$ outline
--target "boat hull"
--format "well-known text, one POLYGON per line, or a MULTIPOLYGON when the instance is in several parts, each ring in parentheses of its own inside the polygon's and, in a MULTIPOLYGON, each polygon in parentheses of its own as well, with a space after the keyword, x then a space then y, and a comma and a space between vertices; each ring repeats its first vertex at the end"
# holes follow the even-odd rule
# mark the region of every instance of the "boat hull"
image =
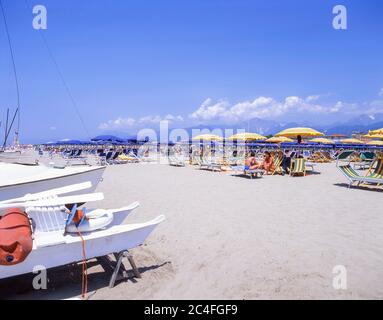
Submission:
MULTIPOLYGON (((87 189, 86 192, 93 192, 96 188, 98 184, 102 179, 102 177, 105 167, 98 167, 94 168, 90 167, 85 170, 77 172, 59 175, 55 177, 52 177, 44 179, 44 178, 34 181, 30 181, 22 183, 18 183, 13 185, 0 186, 0 201, 21 197, 29 193, 36 193, 41 192, 60 187, 79 183, 89 181, 92 183, 91 189, 87 189)), ((79 194, 77 192, 73 194, 79 194)))
MULTIPOLYGON (((103 230, 97 231, 84 235, 85 245, 85 251, 87 259, 104 256, 108 254, 130 249, 141 245, 159 223, 166 219, 163 215, 158 217, 145 223, 120 225, 103 230)), ((19 264, 11 266, 0 266, 0 279, 2 279, 33 272, 34 268, 42 266, 46 269, 82 261, 82 243, 80 237, 76 235, 66 235, 63 243, 34 248, 25 261, 19 264)))

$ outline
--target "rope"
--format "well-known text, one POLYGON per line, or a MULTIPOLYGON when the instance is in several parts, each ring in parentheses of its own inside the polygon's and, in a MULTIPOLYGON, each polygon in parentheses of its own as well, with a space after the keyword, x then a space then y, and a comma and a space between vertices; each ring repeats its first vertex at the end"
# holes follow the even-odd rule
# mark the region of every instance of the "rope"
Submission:
POLYGON ((85 298, 86 295, 88 290, 88 272, 87 265, 86 261, 87 261, 86 257, 85 248, 85 241, 80 231, 78 229, 78 234, 81 239, 82 243, 82 253, 83 257, 82 272, 82 288, 81 292, 82 298, 85 298))
MULTIPOLYGON (((78 105, 72 94, 60 68, 54 56, 52 51, 49 46, 46 38, 42 32, 39 32, 40 35, 42 40, 55 67, 61 81, 72 104, 72 106, 79 119, 84 130, 88 138, 89 139, 90 139, 90 135, 88 130, 85 124, 85 122, 79 110, 78 105)), ((32 7, 28 0, 25 0, 26 7, 27 6, 30 10, 32 7)))

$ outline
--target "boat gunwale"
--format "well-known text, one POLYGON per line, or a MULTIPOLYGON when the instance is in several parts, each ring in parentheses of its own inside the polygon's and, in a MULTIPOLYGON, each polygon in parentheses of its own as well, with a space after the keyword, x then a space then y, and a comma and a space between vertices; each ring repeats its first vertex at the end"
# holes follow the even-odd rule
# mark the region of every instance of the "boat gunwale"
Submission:
POLYGON ((17 183, 16 184, 0 185, 0 193, 4 187, 5 188, 23 185, 28 184, 38 183, 40 182, 52 180, 69 177, 86 173, 99 170, 105 170, 106 166, 98 166, 100 167, 90 169, 90 170, 79 172, 77 172, 62 176, 58 176, 54 177, 46 178, 38 180, 29 181, 17 183))

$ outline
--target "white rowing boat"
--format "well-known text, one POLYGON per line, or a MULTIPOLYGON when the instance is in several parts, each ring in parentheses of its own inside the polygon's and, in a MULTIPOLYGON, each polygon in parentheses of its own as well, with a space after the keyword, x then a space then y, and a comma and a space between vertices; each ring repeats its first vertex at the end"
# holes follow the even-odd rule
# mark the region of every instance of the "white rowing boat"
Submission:
POLYGON ((93 191, 101 180, 105 167, 103 166, 89 166, 77 167, 55 168, 41 165, 35 166, 27 166, 18 164, 0 163, 0 201, 24 196, 29 193, 36 193, 60 187, 60 186, 71 185, 86 181, 90 181, 92 184, 92 189, 89 191, 93 191))
MULTIPOLYGON (((83 245, 85 249, 87 259, 95 258, 131 249, 142 244, 158 224, 164 221, 165 217, 161 215, 154 219, 143 223, 123 224, 129 213, 139 206, 139 202, 134 202, 128 206, 116 209, 91 209, 84 211, 83 223, 74 224, 73 216, 79 212, 75 208, 69 211, 68 206, 88 202, 97 201, 103 199, 103 193, 97 193, 67 196, 67 194, 76 192, 93 187, 90 182, 85 182, 25 196, 0 202, 0 216, 5 217, 5 213, 11 208, 16 208, 26 213, 31 222, 33 244, 32 249, 23 261, 12 265, 0 264, 0 279, 32 272, 38 266, 42 266, 47 269, 83 260, 83 245)), ((2 244, 1 233, 2 229, 0 227, 0 250, 6 251, 8 247, 2 244)), ((13 252, 8 252, 11 257, 13 252)))

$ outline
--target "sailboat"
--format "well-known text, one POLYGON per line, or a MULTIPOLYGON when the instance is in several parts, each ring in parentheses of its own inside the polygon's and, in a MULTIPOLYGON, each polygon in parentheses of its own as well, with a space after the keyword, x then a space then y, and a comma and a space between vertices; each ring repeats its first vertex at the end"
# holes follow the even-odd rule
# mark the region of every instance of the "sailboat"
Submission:
POLYGON ((87 166, 72 168, 58 168, 37 164, 33 157, 33 150, 25 151, 19 148, 20 103, 19 87, 18 78, 11 40, 6 19, 4 8, 0 0, 0 7, 4 21, 5 28, 7 36, 9 49, 12 62, 17 98, 17 107, 12 116, 8 107, 6 117, 4 141, 0 148, 0 201, 19 197, 29 193, 35 193, 65 185, 75 184, 80 182, 91 181, 92 185, 93 191, 101 180, 105 167, 103 166, 87 166), (17 122, 14 141, 12 148, 8 148, 7 145, 14 123, 17 122), (25 161, 28 157, 33 159, 25 161))

